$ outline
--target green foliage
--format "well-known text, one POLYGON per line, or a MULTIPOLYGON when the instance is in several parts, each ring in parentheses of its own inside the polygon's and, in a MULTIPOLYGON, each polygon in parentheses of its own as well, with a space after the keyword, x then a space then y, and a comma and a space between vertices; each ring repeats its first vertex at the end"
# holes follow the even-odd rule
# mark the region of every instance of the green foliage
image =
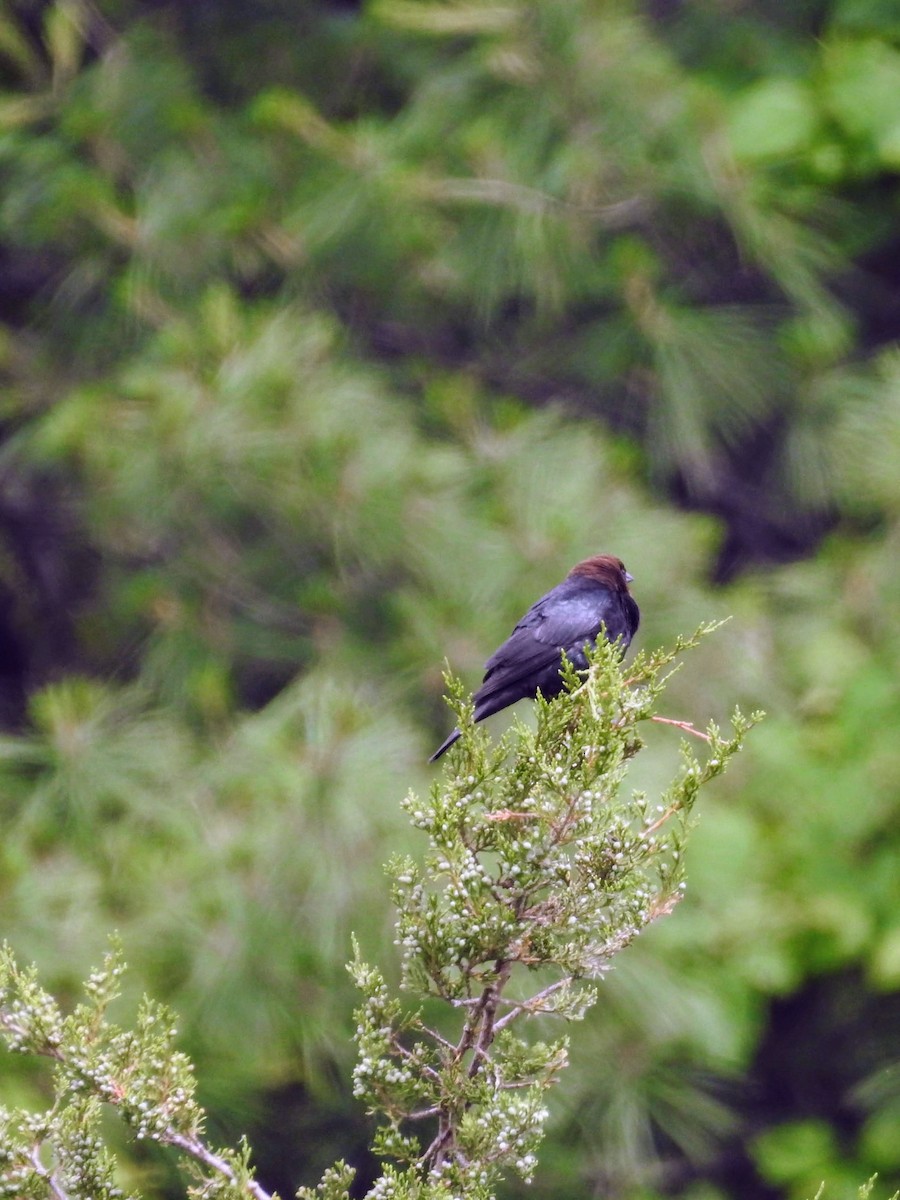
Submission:
POLYGON ((85 999, 65 1018, 54 999, 39 985, 35 969, 20 970, 7 946, 0 949, 0 1032, 12 1052, 48 1057, 54 1064, 53 1104, 44 1113, 0 1109, 0 1194, 43 1200, 137 1200, 138 1192, 125 1193, 117 1183, 117 1163, 106 1147, 101 1119, 103 1104, 114 1107, 136 1140, 146 1139, 179 1149, 184 1170, 191 1183, 188 1195, 230 1200, 252 1197, 273 1200, 254 1183, 246 1144, 238 1150, 211 1151, 202 1139, 204 1115, 196 1100, 193 1068, 184 1054, 174 1049, 175 1029, 171 1012, 145 998, 131 1028, 121 1028, 108 1021, 107 1008, 119 995, 119 979, 125 969, 119 949, 114 949, 84 984, 85 999))
POLYGON ((170 1135, 195 1136, 200 1114, 193 1099, 194 1083, 186 1058, 172 1050, 172 1016, 145 1003, 132 1031, 119 1030, 106 1023, 106 1008, 116 997, 123 964, 117 951, 108 955, 102 969, 93 973, 85 986, 86 1000, 65 1018, 50 995, 40 987, 34 969, 20 971, 6 946, 0 959, 0 1026, 10 1051, 48 1056, 55 1064, 54 1104, 42 1114, 0 1110, 0 1191, 5 1195, 41 1198, 64 1196, 117 1200, 125 1194, 115 1184, 114 1164, 100 1137, 101 1101, 116 1104, 137 1138, 172 1140, 170 1135))
POLYGON ((354 1089, 388 1124, 379 1141, 380 1152, 407 1164, 406 1173, 391 1180, 399 1195, 433 1194, 428 1189, 491 1197, 495 1179, 512 1169, 530 1182, 548 1114, 543 1095, 567 1062, 567 1041, 535 1042, 520 1027, 542 1013, 579 1020, 597 999, 593 982, 648 923, 671 911, 681 894, 681 838, 676 822, 685 822, 700 788, 723 771, 753 723, 735 712, 731 737, 723 738, 713 724, 705 735, 677 721, 708 744, 703 763, 684 744, 682 771, 653 807, 642 793, 620 794, 630 761, 643 748, 638 725, 651 719, 665 680, 661 675, 681 651, 697 644, 703 629, 692 639, 680 639, 673 651, 638 656, 625 678, 620 668, 618 648, 601 640, 584 680, 568 667, 567 692, 560 702, 539 702, 537 731, 519 730, 512 766, 503 767, 507 746, 490 747, 487 735, 472 724, 472 708, 458 686, 453 689, 462 738, 442 781, 434 783, 428 803, 410 795, 406 805, 414 825, 429 835, 429 854, 421 870, 409 859, 391 866, 405 990, 463 1011, 462 1028, 446 1036, 390 998, 383 977, 356 957, 351 970, 366 1000, 358 1015, 360 1055, 354 1089), (424 1120, 437 1127, 428 1146, 407 1130, 424 1120))
MULTIPOLYGON (((64 1000, 117 927, 130 950, 129 986, 175 1007, 212 1108, 232 1139, 285 1123, 305 1131, 269 1153, 285 1177, 318 1175, 354 1122, 345 1046, 354 996, 342 965, 351 928, 368 948, 391 940, 377 865, 411 850, 394 805, 398 777, 427 793, 426 754, 444 730, 439 662, 446 656, 471 687, 487 654, 531 601, 586 553, 621 552, 636 576, 644 647, 661 646, 706 615, 734 612, 727 634, 695 649, 698 672, 671 680, 675 712, 772 711, 752 758, 710 795, 690 849, 692 888, 675 921, 652 926, 605 981, 550 1121, 534 1194, 655 1194, 690 1177, 743 1195, 758 1185, 769 1158, 748 1166, 743 1148, 773 1129, 839 1128, 829 1180, 895 1173, 900 1131, 892 1006, 900 971, 896 726, 900 392, 896 342, 897 11, 885 0, 731 6, 579 3, 317 5, 271 0, 263 6, 11 1, 0 10, 0 894, 4 935, 64 1000), (720 580, 750 561, 782 564, 711 590, 721 520, 720 580), (772 1048, 791 1003, 804 1012, 787 1053, 772 1048), (821 1079, 822 1050, 845 1035, 854 1044, 821 1079), (671 511, 671 494, 717 519, 671 511)), ((632 770, 649 795, 667 785, 666 731, 654 725, 632 770)), ((42 1107, 41 1080, 16 1056, 0 1080, 1 1103, 42 1107)), ((138 1164, 127 1178, 162 1197, 168 1184, 138 1164)), ((815 1190, 799 1173, 778 1187, 815 1190)))
MULTIPOLYGON (((567 1062, 567 1042, 535 1040, 522 1030, 543 1014, 579 1020, 597 997, 591 984, 647 924, 672 910, 681 893, 681 838, 673 822, 685 823, 700 788, 722 772, 756 719, 734 714, 731 737, 673 722, 708 744, 703 763, 684 744, 682 770, 653 808, 642 793, 620 791, 631 759, 643 748, 638 726, 653 716, 669 667, 680 652, 696 645, 707 627, 667 652, 638 656, 626 678, 617 648, 601 638, 583 677, 566 666, 567 693, 553 703, 539 701, 537 732, 520 731, 512 765, 505 767, 506 745, 491 749, 458 685, 453 687, 462 736, 442 783, 434 783, 429 803, 410 796, 407 805, 414 826, 430 835, 424 874, 410 860, 391 866, 404 989, 417 995, 420 1007, 409 1013, 391 996, 382 973, 362 961, 358 946, 350 970, 364 1001, 357 1012, 359 1060, 354 1075, 354 1093, 383 1118, 375 1151, 401 1165, 388 1165, 367 1196, 439 1197, 458 1192, 490 1200, 498 1180, 511 1169, 530 1181, 548 1114, 544 1094, 567 1062), (447 1036, 434 1028, 422 1005, 441 1001, 447 1036), (428 1148, 409 1129, 434 1126, 428 1148)), ((110 1024, 106 1010, 119 994, 122 958, 115 948, 85 984, 85 998, 66 1018, 32 969, 21 972, 7 946, 0 957, 0 1029, 10 1051, 51 1058, 55 1075, 53 1103, 44 1113, 0 1110, 0 1187, 4 1194, 112 1200, 124 1194, 115 1184, 116 1165, 101 1136, 101 1104, 114 1107, 135 1136, 179 1149, 195 1182, 189 1193, 234 1200, 243 1195, 271 1200, 253 1180, 246 1151, 213 1151, 206 1145, 191 1063, 174 1045, 176 1031, 169 1011, 144 999, 131 1030, 110 1024)), ((301 1189, 300 1196, 346 1196, 350 1174, 338 1163, 315 1190, 301 1189)))
MULTIPOLYGON (((770 71, 741 88, 717 70, 715 45, 708 48, 706 69, 693 77, 633 5, 530 2, 515 5, 373 4, 339 42, 324 17, 293 50, 297 75, 250 95, 236 111, 203 99, 195 77, 217 49, 177 45, 145 21, 121 39, 107 26, 94 33, 107 51, 89 62, 84 28, 63 4, 48 6, 42 55, 31 52, 12 17, 7 22, 7 58, 14 74, 0 152, 6 183, 0 230, 15 246, 52 248, 67 264, 45 317, 64 342, 106 362, 195 304, 211 283, 224 277, 250 292, 285 291, 342 314, 373 350, 386 340, 435 367, 442 362, 441 329, 451 324, 485 345, 473 364, 476 375, 546 396, 563 390, 612 417, 625 407, 659 473, 680 472, 698 496, 708 492, 722 447, 769 427, 787 405, 797 426, 830 418, 825 402, 799 403, 796 388, 815 383, 842 357, 869 357, 833 287, 850 260, 889 240, 891 226, 874 213, 854 217, 826 193, 895 171, 897 51, 886 34, 833 13, 814 53, 796 37, 770 71), (738 253, 758 277, 745 300, 721 303, 718 280, 734 272, 738 253), (328 46, 338 79, 349 48, 359 83, 338 89, 312 65, 315 45, 328 46)), ((790 473, 770 469, 768 483, 787 502, 822 504, 804 485, 818 473, 815 447, 797 442, 790 473)), ((405 361, 391 372, 409 380, 405 361)))

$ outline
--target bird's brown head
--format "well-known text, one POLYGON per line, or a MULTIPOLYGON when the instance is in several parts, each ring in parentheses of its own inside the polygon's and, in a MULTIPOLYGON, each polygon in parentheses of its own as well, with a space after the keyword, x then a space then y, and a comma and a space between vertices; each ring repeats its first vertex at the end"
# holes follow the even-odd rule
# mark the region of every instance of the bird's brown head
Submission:
POLYGON ((611 555, 599 555, 587 559, 577 564, 569 573, 569 577, 583 576, 594 579, 615 590, 628 592, 628 584, 633 578, 627 571, 623 562, 618 557, 611 555))

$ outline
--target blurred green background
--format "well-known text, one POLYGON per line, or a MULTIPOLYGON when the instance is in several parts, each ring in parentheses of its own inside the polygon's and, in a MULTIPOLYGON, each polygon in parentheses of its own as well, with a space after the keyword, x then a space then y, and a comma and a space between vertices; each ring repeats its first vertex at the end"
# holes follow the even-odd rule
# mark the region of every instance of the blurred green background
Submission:
MULTIPOLYGON (((404 792, 430 786, 426 757, 449 727, 440 678, 445 655, 473 688, 484 660, 526 607, 582 556, 613 551, 635 574, 645 648, 727 613, 734 620, 690 658, 666 700, 673 717, 722 720, 736 703, 770 712, 736 769, 706 797, 689 853, 687 900, 620 959, 587 1023, 573 1028, 572 1067, 555 1097, 552 1126, 531 1197, 806 1199, 825 1178, 830 1198, 850 1197, 872 1172, 900 1182, 900 12, 894 0, 374 0, 4 0, 0 21, 0 934, 65 998, 120 930, 134 996, 146 990, 175 1007, 219 1141, 248 1133, 264 1184, 287 1195, 341 1154, 369 1173, 367 1122, 349 1093, 353 995, 344 967, 354 929, 368 957, 393 962, 391 914, 381 865, 394 849, 420 849, 398 806, 404 792)), ((129 1183, 151 1200, 180 1196, 165 1157, 126 1143, 116 1129, 129 1183)), ((0 1056, 0 1103, 38 1103, 47 1078, 29 1062, 0 1056)), ((658 729, 639 782, 650 788, 669 766, 675 740, 658 729)))

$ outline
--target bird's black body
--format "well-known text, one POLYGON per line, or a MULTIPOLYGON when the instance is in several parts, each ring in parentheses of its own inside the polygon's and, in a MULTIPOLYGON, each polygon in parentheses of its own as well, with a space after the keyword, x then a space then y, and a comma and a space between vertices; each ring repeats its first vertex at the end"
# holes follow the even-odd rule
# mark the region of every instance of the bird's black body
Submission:
MULTIPOLYGON (((624 654, 638 628, 640 616, 639 608, 628 590, 629 576, 620 559, 604 555, 586 560, 574 567, 565 580, 539 599, 518 622, 510 636, 487 661, 484 681, 475 696, 475 721, 479 721, 526 697, 534 697, 539 689, 545 699, 558 695, 563 686, 560 671, 563 650, 576 669, 587 669, 584 646, 594 644, 603 627, 610 642, 619 639, 624 654)), ((434 762, 460 737, 456 728, 429 760, 434 762)))

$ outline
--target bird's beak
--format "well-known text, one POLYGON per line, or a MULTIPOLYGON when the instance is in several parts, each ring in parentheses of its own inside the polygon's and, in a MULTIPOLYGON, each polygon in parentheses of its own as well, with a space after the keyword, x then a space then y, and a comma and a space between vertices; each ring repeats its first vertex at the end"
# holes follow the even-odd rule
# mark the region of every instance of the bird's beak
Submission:
POLYGON ((628 571, 625 571, 624 576, 626 582, 632 582, 634 578, 628 571))

